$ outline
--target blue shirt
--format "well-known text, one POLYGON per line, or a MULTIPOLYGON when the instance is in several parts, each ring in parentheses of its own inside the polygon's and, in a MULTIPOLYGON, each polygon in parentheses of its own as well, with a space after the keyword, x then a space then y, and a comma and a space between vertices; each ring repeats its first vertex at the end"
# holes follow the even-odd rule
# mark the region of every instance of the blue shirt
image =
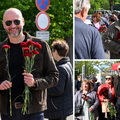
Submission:
POLYGON ((75 17, 75 59, 105 59, 105 55, 102 43, 101 37, 99 32, 93 27, 86 24, 79 18, 75 17))

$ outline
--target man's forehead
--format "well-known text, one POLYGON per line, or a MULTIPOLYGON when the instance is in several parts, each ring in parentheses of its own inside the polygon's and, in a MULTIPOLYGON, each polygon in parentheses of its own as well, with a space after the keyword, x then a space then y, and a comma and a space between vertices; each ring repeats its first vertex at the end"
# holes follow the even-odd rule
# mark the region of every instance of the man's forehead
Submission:
POLYGON ((7 10, 6 10, 3 16, 3 19, 8 16, 15 15, 13 16, 18 16, 18 17, 22 18, 22 14, 18 9, 12 8, 7 10))

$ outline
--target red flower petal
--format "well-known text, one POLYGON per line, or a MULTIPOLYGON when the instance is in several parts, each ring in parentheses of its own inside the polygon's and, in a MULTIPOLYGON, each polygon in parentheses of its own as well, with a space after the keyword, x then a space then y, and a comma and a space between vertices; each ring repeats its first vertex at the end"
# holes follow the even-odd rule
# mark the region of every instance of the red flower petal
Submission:
POLYGON ((10 49, 10 46, 8 45, 3 45, 3 48, 7 48, 10 49))
POLYGON ((31 53, 29 51, 28 53, 24 53, 23 56, 25 57, 29 56, 27 57, 31 57, 31 53))
POLYGON ((41 43, 40 45, 37 41, 34 45, 37 49, 42 49, 41 43))
POLYGON ((35 50, 32 50, 31 53, 33 55, 39 54, 39 52, 35 50))
POLYGON ((24 47, 23 50, 24 54, 26 52, 29 52, 29 47, 24 47))
POLYGON ((33 46, 34 44, 34 42, 30 40, 25 43, 29 46, 33 46))
POLYGON ((118 31, 116 39, 116 41, 120 39, 120 31, 118 31))
POLYGON ((20 45, 22 48, 24 47, 28 47, 27 46, 26 42, 21 42, 20 45))

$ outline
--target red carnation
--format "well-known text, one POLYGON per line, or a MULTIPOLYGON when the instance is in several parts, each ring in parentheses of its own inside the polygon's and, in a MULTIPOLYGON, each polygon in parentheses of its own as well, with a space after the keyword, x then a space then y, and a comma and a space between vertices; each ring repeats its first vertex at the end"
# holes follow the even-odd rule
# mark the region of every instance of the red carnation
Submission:
POLYGON ((103 24, 103 26, 106 26, 106 24, 103 24))
POLYGON ((37 49, 42 49, 41 43, 40 45, 37 41, 34 45, 37 49))
POLYGON ((30 40, 25 43, 29 46, 33 46, 34 44, 34 42, 30 40))
POLYGON ((35 50, 32 50, 31 53, 33 55, 39 54, 39 52, 35 50))
POLYGON ((29 52, 25 53, 22 55, 25 57, 29 56, 27 57, 31 57, 31 53, 29 52))
POLYGON ((26 42, 21 42, 20 45, 22 48, 27 47, 27 46, 26 42))
POLYGON ((88 99, 89 98, 85 98, 86 102, 88 99))
POLYGON ((29 47, 24 47, 23 50, 24 53, 28 53, 29 51, 29 47))
POLYGON ((3 45, 3 48, 7 48, 10 49, 10 46, 8 45, 3 45))
POLYGON ((120 31, 118 31, 116 39, 117 40, 115 41, 120 40, 120 31))

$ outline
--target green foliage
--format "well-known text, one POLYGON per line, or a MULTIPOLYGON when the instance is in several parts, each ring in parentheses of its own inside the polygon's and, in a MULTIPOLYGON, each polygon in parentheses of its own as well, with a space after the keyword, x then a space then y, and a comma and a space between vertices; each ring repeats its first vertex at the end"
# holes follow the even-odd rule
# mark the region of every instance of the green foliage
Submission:
POLYGON ((86 78, 88 79, 90 75, 92 75, 96 76, 96 75, 99 71, 100 70, 102 72, 106 72, 106 70, 107 70, 105 66, 107 65, 107 69, 108 67, 111 71, 111 68, 112 64, 117 63, 119 63, 120 61, 75 61, 75 80, 76 80, 78 75, 82 73, 82 66, 85 65, 86 65, 86 78))
MULTIPOLYGON (((90 0, 91 6, 90 11, 89 9, 89 14, 91 14, 95 11, 93 10, 99 10, 99 8, 105 9, 106 10, 110 10, 110 1, 111 0, 90 0)), ((113 1, 113 5, 118 4, 120 4, 120 0, 112 0, 111 1, 113 1)))
MULTIPOLYGON (((50 0, 50 5, 47 11, 46 12, 50 17, 50 26, 48 30, 49 32, 50 30, 50 41, 52 41, 56 39, 56 38, 60 38, 71 37, 73 36, 73 0, 62 0, 58 1, 54 0, 50 0)), ((37 15, 40 11, 37 9, 36 5, 35 0, 6 0, 4 1, 0 1, 0 20, 1 22, 0 29, 3 29, 2 23, 3 15, 6 9, 10 8, 12 8, 10 7, 19 9, 22 13, 25 20, 24 32, 25 31, 33 31, 35 32, 31 35, 35 35, 36 31, 39 31, 37 27, 36 28, 35 20, 37 15)))

